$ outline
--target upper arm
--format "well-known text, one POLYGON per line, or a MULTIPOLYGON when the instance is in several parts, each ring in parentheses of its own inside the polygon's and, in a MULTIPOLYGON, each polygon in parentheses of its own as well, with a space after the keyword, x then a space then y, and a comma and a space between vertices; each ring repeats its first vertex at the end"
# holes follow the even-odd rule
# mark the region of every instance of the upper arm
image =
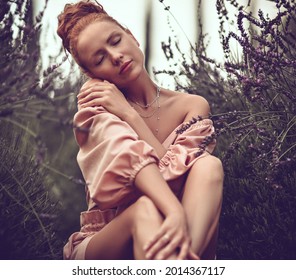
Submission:
POLYGON ((199 116, 204 118, 208 118, 210 111, 210 107, 208 102, 204 97, 197 95, 189 95, 185 102, 186 102, 186 106, 187 110, 184 122, 190 121, 193 117, 199 116))
POLYGON ((88 187, 90 198, 102 209, 112 208, 131 202, 136 194, 133 187, 133 183, 139 171, 147 165, 158 162, 158 158, 153 148, 144 141, 140 140, 135 132, 127 123, 100 107, 96 109, 92 108, 87 108, 83 109, 75 115, 77 126, 81 126, 86 130, 75 130, 76 139, 80 145, 80 149, 77 156, 77 160, 84 178, 88 187))

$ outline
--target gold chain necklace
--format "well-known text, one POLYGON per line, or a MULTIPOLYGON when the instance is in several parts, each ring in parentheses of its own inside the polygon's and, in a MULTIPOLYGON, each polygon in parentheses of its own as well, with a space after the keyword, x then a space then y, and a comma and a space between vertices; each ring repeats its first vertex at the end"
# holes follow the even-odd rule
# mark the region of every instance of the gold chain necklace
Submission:
POLYGON ((142 104, 136 101, 134 101, 130 99, 127 99, 131 102, 135 104, 144 109, 146 109, 150 107, 159 99, 160 95, 160 87, 158 86, 157 85, 156 96, 152 102, 148 103, 145 105, 142 104))
MULTIPOLYGON (((147 119, 152 118, 156 113, 157 126, 154 133, 156 135, 158 135, 159 129, 159 122, 160 118, 159 114, 160 108, 160 104, 159 100, 160 96, 160 91, 162 89, 158 86, 157 85, 157 90, 155 99, 151 102, 145 105, 143 105, 137 102, 135 102, 129 99, 128 100, 133 103, 144 109, 146 109, 150 107, 156 102, 156 107, 153 111, 153 112, 148 115, 143 115, 141 114, 136 110, 140 117, 144 118, 142 119, 147 119)), ((135 109, 133 106, 132 107, 135 109)))

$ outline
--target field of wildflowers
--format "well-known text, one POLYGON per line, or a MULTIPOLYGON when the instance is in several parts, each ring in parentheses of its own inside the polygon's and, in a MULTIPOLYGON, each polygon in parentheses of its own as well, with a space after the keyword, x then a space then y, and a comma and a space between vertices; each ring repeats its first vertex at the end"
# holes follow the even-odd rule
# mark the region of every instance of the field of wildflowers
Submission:
MULTIPOLYGON (((216 0, 216 7, 220 22, 219 31, 224 53, 224 63, 218 62, 207 55, 206 41, 207 37, 199 24, 199 40, 192 48, 191 60, 184 59, 179 71, 157 71, 176 77, 176 87, 189 93, 203 95, 210 103, 216 131, 212 137, 219 139, 215 154, 222 159, 225 171, 224 201, 220 225, 220 235, 217 255, 219 259, 296 259, 296 158, 295 154, 296 142, 296 6, 295 1, 281 0, 273 1, 278 14, 271 19, 262 9, 256 15, 246 11, 239 1, 229 0, 216 0), (235 25, 238 32, 227 31, 229 5, 235 7, 237 12, 235 25), (242 51, 241 57, 235 57, 229 43, 233 40, 238 43, 242 51), (179 82, 180 75, 187 78, 187 84, 179 82)), ((0 248, 0 259, 55 259, 61 257, 61 247, 67 236, 76 226, 72 213, 78 213, 83 206, 81 200, 85 196, 75 160, 77 149, 73 140, 71 120, 76 106, 73 92, 77 92, 79 82, 65 80, 59 67, 66 58, 56 58, 52 66, 42 72, 40 62, 40 47, 38 41, 41 25, 42 13, 33 20, 30 1, 1 1, 0 24, 1 58, 0 77, 0 160, 0 248)), ((177 43, 163 44, 168 59, 174 59, 173 52, 181 52, 177 43)))
MULTIPOLYGON (((199 41, 192 50, 192 60, 184 59, 180 72, 158 71, 176 77, 177 87, 190 93, 203 95, 211 103, 212 117, 215 123, 218 146, 216 153, 222 160, 225 168, 225 181, 224 202, 221 221, 218 257, 224 259, 296 259, 296 221, 293 217, 296 213, 296 158, 295 154, 296 144, 296 89, 296 8, 295 1, 276 0, 274 4, 277 14, 272 19, 260 9, 257 15, 246 11, 245 7, 239 5, 239 1, 216 1, 216 7, 219 18, 219 32, 224 54, 224 63, 219 63, 207 56, 206 37, 200 24, 199 41), (237 27, 237 32, 226 31, 229 22, 228 9, 231 5, 236 8, 236 22, 232 23, 237 27), (241 58, 236 56, 230 46, 232 40, 236 41, 242 52, 241 58), (180 76, 186 76, 189 82, 185 85, 180 82, 180 76)), ((165 45, 164 53, 169 54, 168 59, 172 59, 174 51, 179 51, 178 44, 174 45, 165 45)))

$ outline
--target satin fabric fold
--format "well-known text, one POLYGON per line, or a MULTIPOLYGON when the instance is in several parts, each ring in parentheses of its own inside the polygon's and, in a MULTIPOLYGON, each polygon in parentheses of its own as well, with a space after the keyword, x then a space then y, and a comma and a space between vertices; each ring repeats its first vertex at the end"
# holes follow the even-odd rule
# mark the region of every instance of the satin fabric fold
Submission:
POLYGON ((88 210, 81 213, 81 231, 72 234, 64 248, 64 259, 84 259, 85 250, 89 241, 94 234, 98 232, 139 197, 139 193, 133 183, 138 172, 147 165, 153 163, 158 165, 159 169, 165 180, 169 181, 177 178, 187 172, 198 159, 207 155, 214 150, 215 142, 210 143, 200 156, 196 157, 196 153, 201 151, 201 145, 205 137, 209 136, 215 131, 211 119, 203 119, 191 125, 180 135, 175 132, 185 124, 180 124, 167 138, 162 144, 168 150, 160 160, 152 147, 138 137, 136 133, 128 124, 106 110, 102 107, 80 109, 74 116, 74 132, 76 140, 80 148, 77 156, 77 160, 86 183, 86 194, 88 206, 88 210))

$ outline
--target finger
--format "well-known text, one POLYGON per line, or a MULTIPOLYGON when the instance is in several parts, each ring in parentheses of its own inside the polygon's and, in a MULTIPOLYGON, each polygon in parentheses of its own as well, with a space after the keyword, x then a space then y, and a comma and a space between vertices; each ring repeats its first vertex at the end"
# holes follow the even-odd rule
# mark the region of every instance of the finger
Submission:
POLYGON ((102 81, 98 80, 96 82, 92 82, 92 83, 85 84, 80 88, 80 92, 79 94, 89 91, 90 91, 95 88, 99 86, 107 86, 107 84, 102 81))
POLYGON ((90 94, 92 92, 92 88, 94 87, 87 87, 89 88, 81 89, 78 95, 77 94, 77 98, 78 100, 83 98, 90 94))
POLYGON ((200 260, 200 257, 196 254, 190 249, 188 253, 188 259, 191 260, 200 260))
POLYGON ((101 103, 101 102, 94 100, 91 101, 86 103, 81 104, 77 104, 82 108, 90 107, 103 106, 101 103))
POLYGON ((158 251, 156 255, 155 253, 155 258, 153 259, 160 260, 166 259, 170 256, 177 253, 180 242, 179 239, 174 239, 169 243, 158 251))
POLYGON ((169 238, 164 235, 155 242, 154 243, 146 252, 146 258, 149 259, 153 258, 160 250, 166 246, 171 242, 169 238))
POLYGON ((149 242, 145 248, 146 252, 155 250, 155 248, 161 247, 165 244, 169 243, 170 241, 170 239, 168 235, 166 234, 161 234, 163 235, 154 236, 156 237, 152 239, 150 243, 149 242))
POLYGON ((186 259, 186 258, 188 254, 189 246, 189 242, 184 242, 180 248, 179 253, 177 259, 182 260, 186 259))
POLYGON ((103 92, 93 92, 88 95, 87 96, 78 98, 78 104, 80 104, 88 102, 92 100, 102 98, 104 96, 103 92))
POLYGON ((96 85, 82 92, 77 95, 78 100, 80 100, 86 98, 92 98, 98 96, 105 96, 105 95, 110 93, 110 87, 108 85, 104 85, 100 84, 102 85, 96 85))
POLYGON ((155 234, 153 238, 147 242, 143 248, 145 252, 146 251, 150 249, 148 248, 151 248, 159 239, 165 235, 166 235, 166 240, 169 237, 166 233, 164 229, 160 230, 157 234, 155 234))
POLYGON ((104 90, 104 86, 102 85, 93 85, 84 89, 81 89, 78 95, 77 96, 78 100, 79 99, 83 98, 89 95, 94 92, 99 92, 104 90))
POLYGON ((98 82, 103 82, 103 80, 95 78, 96 79, 90 79, 88 80, 82 85, 81 90, 84 89, 88 88, 92 86, 98 82))

